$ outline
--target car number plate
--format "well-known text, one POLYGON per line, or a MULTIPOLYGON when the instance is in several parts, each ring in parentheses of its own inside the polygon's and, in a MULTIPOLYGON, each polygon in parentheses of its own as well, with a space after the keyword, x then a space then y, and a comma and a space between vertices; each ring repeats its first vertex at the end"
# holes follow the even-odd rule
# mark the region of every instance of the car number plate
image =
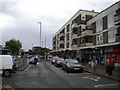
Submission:
POLYGON ((79 70, 79 68, 74 68, 74 70, 79 70))

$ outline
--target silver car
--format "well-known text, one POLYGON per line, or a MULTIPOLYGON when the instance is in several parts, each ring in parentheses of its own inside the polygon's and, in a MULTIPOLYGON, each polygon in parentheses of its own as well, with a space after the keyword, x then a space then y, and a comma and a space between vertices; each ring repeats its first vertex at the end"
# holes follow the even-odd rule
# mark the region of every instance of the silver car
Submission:
POLYGON ((75 59, 67 59, 63 62, 62 69, 68 72, 74 71, 78 71, 82 73, 84 69, 84 66, 81 64, 75 59))
POLYGON ((58 66, 56 67, 61 66, 62 66, 63 61, 64 63, 64 58, 57 58, 59 59, 55 60, 55 66, 58 66))
POLYGON ((58 56, 54 56, 51 61, 52 64, 55 64, 55 61, 60 58, 58 56))

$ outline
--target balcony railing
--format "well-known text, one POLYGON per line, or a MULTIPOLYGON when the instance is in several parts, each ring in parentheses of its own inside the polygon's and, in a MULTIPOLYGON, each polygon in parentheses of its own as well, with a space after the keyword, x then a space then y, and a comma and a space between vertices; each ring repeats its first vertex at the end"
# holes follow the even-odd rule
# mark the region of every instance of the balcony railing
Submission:
POLYGON ((60 37, 65 36, 65 33, 62 33, 58 36, 60 37))
POLYGON ((82 42, 81 47, 88 47, 93 45, 93 43, 89 42, 87 43, 83 43, 82 42))
POLYGON ((75 28, 77 28, 77 23, 73 23, 72 25, 72 29, 75 28))
POLYGON ((97 41, 96 44, 99 45, 103 44, 103 40, 99 41, 97 41))
POLYGON ((116 34, 116 42, 120 42, 120 34, 116 34))
POLYGON ((77 48, 77 44, 75 44, 70 47, 74 48, 77 48))
POLYGON ((119 15, 115 15, 115 24, 119 24, 120 22, 120 13, 119 15))
POLYGON ((92 35, 93 34, 93 30, 86 30, 82 32, 82 35, 86 35, 84 36, 88 35, 92 35))
POLYGON ((63 44, 64 44, 64 40, 62 40, 58 43, 63 44))
POLYGON ((77 34, 73 34, 72 37, 72 39, 77 38, 77 34))

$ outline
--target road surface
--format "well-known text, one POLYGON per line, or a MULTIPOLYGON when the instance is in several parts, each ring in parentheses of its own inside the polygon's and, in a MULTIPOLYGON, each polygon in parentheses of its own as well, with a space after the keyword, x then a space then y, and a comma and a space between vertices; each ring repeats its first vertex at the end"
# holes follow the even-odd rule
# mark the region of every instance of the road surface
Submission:
POLYGON ((39 62, 39 64, 37 65, 30 65, 23 71, 17 71, 16 73, 11 75, 11 77, 3 77, 2 82, 3 80, 2 84, 4 88, 13 88, 11 89, 18 88, 118 88, 118 84, 119 86, 120 84, 117 80, 115 80, 100 76, 86 72, 80 73, 67 73, 60 68, 56 67, 49 62, 51 61, 42 61, 44 62, 39 62))

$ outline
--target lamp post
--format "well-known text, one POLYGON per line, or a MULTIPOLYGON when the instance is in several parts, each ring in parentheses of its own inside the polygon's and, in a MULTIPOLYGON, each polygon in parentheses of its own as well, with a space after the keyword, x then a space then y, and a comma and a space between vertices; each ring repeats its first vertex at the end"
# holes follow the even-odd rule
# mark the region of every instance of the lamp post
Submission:
POLYGON ((45 49, 46 47, 46 36, 45 38, 45 49))
POLYGON ((37 23, 40 24, 40 48, 41 46, 41 31, 42 23, 40 22, 37 23))

